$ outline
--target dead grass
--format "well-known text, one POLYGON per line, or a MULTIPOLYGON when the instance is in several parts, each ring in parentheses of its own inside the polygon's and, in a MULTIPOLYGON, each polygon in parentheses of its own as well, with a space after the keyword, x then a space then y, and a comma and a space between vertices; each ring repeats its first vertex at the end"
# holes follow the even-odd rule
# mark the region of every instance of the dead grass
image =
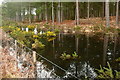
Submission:
MULTIPOLYGON (((0 44, 0 79, 5 78, 34 78, 35 74, 34 73, 34 69, 35 71, 34 65, 30 57, 30 55, 27 55, 23 57, 25 59, 24 63, 25 61, 31 64, 31 68, 30 66, 27 70, 24 71, 22 71, 23 68, 23 70, 26 68, 24 67, 21 69, 16 65, 20 64, 18 62, 19 60, 16 56, 15 58, 16 54, 18 53, 14 53, 15 55, 11 55, 9 50, 10 46, 8 45, 3 48, 0 44)), ((9 40, 5 35, 5 33, 0 29, 1 30, 0 33, 1 34, 4 36, 0 39, 2 42, 2 40, 6 41, 6 39, 9 40)), ((23 55, 18 56, 20 57, 23 55)))

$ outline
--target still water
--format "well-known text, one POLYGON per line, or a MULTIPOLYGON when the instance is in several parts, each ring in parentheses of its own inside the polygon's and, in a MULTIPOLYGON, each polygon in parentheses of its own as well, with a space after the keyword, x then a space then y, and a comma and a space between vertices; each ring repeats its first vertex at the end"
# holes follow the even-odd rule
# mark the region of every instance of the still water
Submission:
MULTIPOLYGON (((107 62, 109 62, 112 68, 113 69, 120 70, 120 63, 116 62, 115 59, 119 57, 120 57, 120 36, 118 35, 108 35, 100 34, 92 35, 74 34, 58 34, 58 35, 55 40, 54 40, 51 42, 47 42, 44 50, 41 51, 39 50, 36 51, 41 54, 41 55, 45 57, 56 64, 74 75, 78 77, 84 76, 91 77, 96 77, 95 69, 100 67, 100 65, 105 66, 107 65, 107 62), (75 51, 80 57, 80 59, 75 59, 63 60, 60 58, 61 54, 66 53, 66 54, 70 54, 74 53, 75 51)), ((48 65, 47 66, 47 68, 52 69, 54 68, 55 73, 60 76, 63 77, 72 77, 69 74, 58 68, 54 66, 50 63, 44 60, 44 64, 48 65)), ((40 58, 39 60, 41 60, 40 58)))

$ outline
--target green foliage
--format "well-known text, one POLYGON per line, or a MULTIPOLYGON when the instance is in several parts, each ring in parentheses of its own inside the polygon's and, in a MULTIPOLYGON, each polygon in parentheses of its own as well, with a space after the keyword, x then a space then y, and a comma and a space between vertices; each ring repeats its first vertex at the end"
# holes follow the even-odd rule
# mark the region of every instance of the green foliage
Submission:
POLYGON ((32 48, 42 48, 40 49, 44 48, 45 45, 41 43, 38 39, 35 39, 35 41, 32 45, 32 48))
MULTIPOLYGON (((17 40, 18 42, 28 47, 37 48, 39 48, 43 49, 45 45, 43 44, 42 44, 41 40, 41 36, 39 35, 34 35, 34 32, 29 30, 28 32, 24 31, 23 32, 20 28, 12 26, 4 26, 0 28, 2 28, 2 29, 10 34, 10 36, 17 40), (32 45, 32 43, 33 43, 33 44, 32 45)), ((29 28, 33 29, 34 27, 29 25, 29 28)))
POLYGON ((0 27, 6 32, 11 32, 16 29, 15 27, 11 26, 2 26, 4 27, 0 27))
POLYGON ((14 21, 6 20, 3 18, 2 19, 2 26, 7 26, 8 28, 9 24, 11 26, 17 26, 19 24, 14 21))
POLYGON ((110 27, 106 28, 106 33, 115 33, 113 32, 117 31, 117 29, 113 27, 110 27))
POLYGON ((59 57, 63 60, 74 59, 79 59, 80 58, 75 51, 72 55, 64 53, 59 57))
MULTIPOLYGON (((100 69, 95 69, 98 71, 98 75, 97 78, 114 78, 113 71, 111 67, 110 66, 109 62, 107 62, 108 66, 108 68, 104 67, 102 68, 100 64, 100 69)), ((120 72, 119 72, 115 70, 116 77, 115 75, 116 78, 120 78, 120 72)))
POLYGON ((55 33, 59 33, 60 31, 60 29, 55 29, 54 31, 55 33))
POLYGON ((18 31, 14 30, 15 31, 11 32, 11 36, 16 39, 19 40, 25 40, 25 35, 22 31, 18 31))
POLYGON ((51 41, 55 39, 56 35, 55 33, 51 31, 48 31, 42 35, 44 35, 44 39, 45 38, 49 41, 51 41))
POLYGON ((43 29, 44 28, 48 29, 46 30, 51 29, 51 25, 50 25, 46 23, 43 25, 43 29))
POLYGON ((79 58, 78 57, 78 56, 76 52, 75 51, 72 55, 73 59, 79 58))
POLYGON ((95 33, 96 31, 105 30, 105 27, 102 25, 95 25, 97 26, 93 26, 95 33))
POLYGON ((72 58, 71 57, 71 55, 64 53, 59 57, 64 60, 72 58))
POLYGON ((74 30, 80 30, 82 28, 80 26, 76 26, 75 25, 74 30))
POLYGON ((38 9, 37 7, 36 13, 39 14, 43 11, 42 10, 40 6, 38 9))
POLYGON ((119 58, 115 59, 115 61, 120 62, 120 56, 119 58))
MULTIPOLYGON (((36 26, 34 25, 27 25, 29 26, 25 26, 29 28, 29 31, 28 32, 24 31, 22 31, 19 27, 11 26, 4 26, 0 28, 4 29, 4 31, 9 33, 11 36, 12 37, 17 40, 18 40, 18 42, 26 46, 32 48, 30 47, 35 48, 39 48, 43 49, 45 45, 41 43, 43 42, 47 40, 47 41, 51 41, 55 39, 56 35, 55 32, 49 31, 46 32, 42 34, 34 34, 34 31, 33 31, 36 26)), ((40 28, 39 29, 40 31, 40 28)))
POLYGON ((32 31, 33 31, 36 26, 34 25, 28 25, 27 27, 32 31))
POLYGON ((119 28, 117 29, 119 36, 120 34, 120 29, 119 28))
POLYGON ((116 74, 116 78, 118 78, 119 80, 120 76, 120 72, 119 72, 116 70, 115 69, 116 74))

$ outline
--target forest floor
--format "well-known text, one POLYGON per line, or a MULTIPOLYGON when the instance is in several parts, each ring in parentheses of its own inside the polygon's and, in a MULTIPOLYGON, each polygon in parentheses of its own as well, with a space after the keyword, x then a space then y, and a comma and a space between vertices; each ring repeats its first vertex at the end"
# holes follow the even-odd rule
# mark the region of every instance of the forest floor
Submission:
MULTIPOLYGON (((55 21, 54 24, 54 29, 57 29, 62 31, 66 33, 69 33, 70 31, 70 33, 75 31, 76 28, 77 30, 77 32, 79 28, 79 32, 81 30, 83 32, 95 32, 94 28, 95 30, 96 26, 98 29, 95 31, 103 31, 105 30, 101 28, 106 26, 106 22, 104 17, 103 19, 100 17, 96 17, 94 18, 84 19, 80 19, 80 24, 76 26, 76 21, 74 20, 64 20, 63 22, 59 23, 55 21)), ((116 26, 116 17, 115 16, 111 16, 110 19, 110 27, 115 28, 119 28, 119 26, 116 26)), ((47 28, 49 27, 45 27, 46 21, 42 21, 40 22, 32 22, 30 25, 35 25, 36 24, 40 26, 40 28, 44 29, 42 28, 47 28)), ((47 24, 48 25, 52 28, 52 21, 48 21, 47 24)), ((24 22, 19 24, 25 25, 29 25, 28 23, 24 22)))
MULTIPOLYGON (((103 19, 99 17, 96 17, 96 18, 82 19, 80 19, 80 22, 79 26, 88 26, 101 25, 99 24, 105 25, 105 18, 103 19)), ((74 20, 64 20, 64 21, 60 23, 56 22, 55 21, 54 25, 63 26, 72 27, 76 25, 76 21, 74 20)), ((115 26, 115 17, 112 17, 111 16, 110 21, 111 26, 115 26)), ((47 21, 43 21, 39 22, 34 23, 36 24, 45 24, 46 22, 47 21)), ((48 23, 52 25, 52 21, 48 21, 48 23)))
MULTIPOLYGON (((94 18, 84 19, 80 19, 80 23, 79 26, 90 26, 99 25, 102 24, 100 25, 105 25, 105 18, 102 19, 101 17, 96 17, 94 18)), ((54 24, 55 25, 59 26, 63 26, 72 27, 76 25, 76 21, 74 20, 64 20, 63 22, 59 23, 55 21, 54 24)), ((111 16, 110 19, 110 24, 112 27, 115 26, 116 17, 115 16, 111 16)), ((41 21, 39 22, 33 21, 32 24, 42 24, 40 25, 46 24, 46 21, 41 21)), ((48 24, 51 25, 52 25, 52 21, 48 21, 48 24)), ((24 24, 28 23, 26 22, 26 21, 22 23, 24 24)))

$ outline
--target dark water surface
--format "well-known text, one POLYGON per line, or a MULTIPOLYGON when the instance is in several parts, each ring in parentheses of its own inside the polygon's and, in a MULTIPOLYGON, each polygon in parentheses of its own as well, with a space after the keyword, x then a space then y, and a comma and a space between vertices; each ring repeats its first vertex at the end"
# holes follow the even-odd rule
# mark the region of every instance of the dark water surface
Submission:
MULTIPOLYGON (((50 60, 64 69, 69 71, 71 72, 77 76, 80 74, 79 71, 80 73, 86 64, 88 68, 89 67, 90 67, 95 70, 97 67, 98 69, 100 65, 105 66, 106 66, 107 61, 110 62, 111 67, 114 69, 120 70, 120 64, 114 60, 119 57, 120 57, 120 36, 116 35, 115 36, 109 35, 97 34, 92 36, 88 35, 87 36, 80 34, 82 35, 66 34, 59 34, 55 40, 51 42, 46 43, 45 49, 43 51, 39 51, 40 54, 50 60), (68 54, 71 54, 75 52, 81 57, 78 61, 77 59, 75 60, 72 59, 68 60, 62 60, 60 57, 64 52, 68 54), (78 73, 73 73, 74 71, 78 73)), ((65 72, 55 67, 54 66, 55 72, 56 74, 60 76, 65 76, 65 72)), ((50 63, 46 61, 44 61, 48 68, 51 69, 53 68, 53 65, 50 63)), ((89 70, 88 71, 89 73, 89 70)))

